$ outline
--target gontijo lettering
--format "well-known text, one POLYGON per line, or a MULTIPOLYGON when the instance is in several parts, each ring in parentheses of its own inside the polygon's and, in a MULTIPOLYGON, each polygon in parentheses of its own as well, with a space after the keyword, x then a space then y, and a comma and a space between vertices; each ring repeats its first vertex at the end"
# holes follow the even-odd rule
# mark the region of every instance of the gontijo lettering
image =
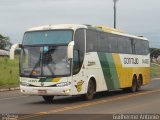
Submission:
POLYGON ((139 64, 139 59, 137 58, 124 58, 124 64, 139 64))

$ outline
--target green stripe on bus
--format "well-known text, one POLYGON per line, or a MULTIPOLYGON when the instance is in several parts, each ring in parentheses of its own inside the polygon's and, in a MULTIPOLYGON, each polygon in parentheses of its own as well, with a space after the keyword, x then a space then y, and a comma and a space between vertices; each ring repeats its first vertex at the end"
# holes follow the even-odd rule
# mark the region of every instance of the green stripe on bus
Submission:
POLYGON ((99 58, 101 65, 104 76, 107 86, 107 87, 109 90, 113 89, 114 85, 113 86, 113 81, 111 79, 111 73, 109 67, 108 61, 104 53, 98 53, 99 58))
POLYGON ((116 68, 114 60, 112 54, 105 54, 108 61, 111 75, 112 78, 110 79, 113 81, 114 89, 119 88, 120 88, 120 85, 118 77, 116 68))
POLYGON ((98 53, 99 58, 101 65, 104 76, 107 86, 108 90, 112 90, 120 87, 119 81, 118 78, 115 64, 113 59, 112 54, 108 53, 104 54, 106 53, 100 53, 102 52, 98 53))

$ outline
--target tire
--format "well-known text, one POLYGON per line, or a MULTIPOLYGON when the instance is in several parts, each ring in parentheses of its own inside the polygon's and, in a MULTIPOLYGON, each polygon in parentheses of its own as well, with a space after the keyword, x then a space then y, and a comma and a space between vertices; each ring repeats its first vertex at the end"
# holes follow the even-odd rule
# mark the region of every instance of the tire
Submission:
POLYGON ((85 99, 88 100, 92 100, 94 96, 95 88, 95 82, 94 84, 93 80, 90 80, 88 84, 87 93, 85 95, 85 99))
POLYGON ((133 93, 137 91, 137 81, 136 77, 133 77, 132 83, 131 92, 133 92, 133 93))
POLYGON ((139 76, 137 83, 137 90, 138 92, 141 88, 142 84, 142 77, 139 76))
POLYGON ((53 101, 54 96, 42 96, 45 102, 48 103, 52 103, 53 101))

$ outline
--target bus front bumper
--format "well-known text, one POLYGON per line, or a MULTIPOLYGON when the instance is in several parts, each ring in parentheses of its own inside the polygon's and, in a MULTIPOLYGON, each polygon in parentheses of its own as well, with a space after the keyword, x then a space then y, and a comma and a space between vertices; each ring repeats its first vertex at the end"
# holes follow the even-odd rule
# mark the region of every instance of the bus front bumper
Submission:
POLYGON ((71 86, 56 87, 33 87, 21 86, 20 84, 20 87, 21 93, 29 95, 36 95, 40 96, 49 95, 58 95, 56 96, 63 95, 61 96, 66 95, 71 95, 71 86))

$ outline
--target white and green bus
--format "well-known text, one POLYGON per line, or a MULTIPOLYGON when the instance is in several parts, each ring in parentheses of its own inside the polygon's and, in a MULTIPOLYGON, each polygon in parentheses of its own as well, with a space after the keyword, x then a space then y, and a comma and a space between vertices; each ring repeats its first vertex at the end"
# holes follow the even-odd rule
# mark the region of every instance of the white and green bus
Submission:
POLYGON ((134 92, 138 91, 142 85, 149 83, 150 79, 150 64, 149 43, 147 39, 143 37, 139 37, 123 33, 113 29, 102 26, 79 25, 75 24, 61 24, 59 25, 48 25, 32 28, 25 32, 23 40, 21 47, 20 68, 20 89, 23 94, 34 95, 42 96, 46 102, 52 102, 54 96, 66 95, 69 96, 80 95, 84 95, 87 100, 93 99, 94 94, 97 92, 114 90, 119 89, 125 89, 130 90, 134 92))

